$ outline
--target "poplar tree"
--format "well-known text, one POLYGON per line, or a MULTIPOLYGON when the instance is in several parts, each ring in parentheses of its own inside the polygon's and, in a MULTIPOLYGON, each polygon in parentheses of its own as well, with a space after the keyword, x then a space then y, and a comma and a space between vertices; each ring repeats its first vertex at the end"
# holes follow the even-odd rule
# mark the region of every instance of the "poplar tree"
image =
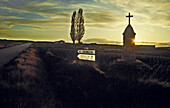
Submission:
POLYGON ((82 43, 80 42, 82 38, 84 35, 85 31, 84 20, 83 13, 83 9, 80 8, 78 12, 78 15, 76 21, 77 19, 77 38, 76 38, 78 41, 78 43, 82 43))
POLYGON ((70 35, 73 42, 74 45, 75 43, 75 41, 77 37, 76 36, 76 11, 74 11, 72 15, 71 26, 71 28, 70 35))

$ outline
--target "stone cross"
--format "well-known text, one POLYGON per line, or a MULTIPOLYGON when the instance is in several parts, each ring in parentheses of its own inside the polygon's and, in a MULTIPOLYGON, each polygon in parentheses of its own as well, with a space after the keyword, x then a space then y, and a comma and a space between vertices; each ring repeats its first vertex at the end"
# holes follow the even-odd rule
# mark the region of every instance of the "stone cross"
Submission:
POLYGON ((125 17, 129 17, 129 26, 130 24, 130 17, 133 17, 133 15, 130 15, 130 12, 128 16, 125 17))

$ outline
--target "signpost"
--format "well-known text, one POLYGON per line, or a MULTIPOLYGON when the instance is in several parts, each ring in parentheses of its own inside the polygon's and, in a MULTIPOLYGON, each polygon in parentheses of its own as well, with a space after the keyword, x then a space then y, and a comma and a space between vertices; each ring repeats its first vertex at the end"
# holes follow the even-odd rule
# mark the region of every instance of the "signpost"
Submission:
POLYGON ((82 60, 95 61, 95 50, 78 50, 77 53, 78 51, 78 56, 77 57, 82 60))
POLYGON ((95 50, 78 50, 78 53, 89 54, 94 54, 95 56, 95 50))

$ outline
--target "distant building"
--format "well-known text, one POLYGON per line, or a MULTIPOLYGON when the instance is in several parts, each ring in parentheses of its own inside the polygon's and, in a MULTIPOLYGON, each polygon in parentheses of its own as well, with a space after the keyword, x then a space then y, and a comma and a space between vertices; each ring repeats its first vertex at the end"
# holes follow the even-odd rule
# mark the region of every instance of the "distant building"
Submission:
POLYGON ((63 40, 59 40, 61 41, 55 41, 56 44, 65 44, 65 41, 63 40))

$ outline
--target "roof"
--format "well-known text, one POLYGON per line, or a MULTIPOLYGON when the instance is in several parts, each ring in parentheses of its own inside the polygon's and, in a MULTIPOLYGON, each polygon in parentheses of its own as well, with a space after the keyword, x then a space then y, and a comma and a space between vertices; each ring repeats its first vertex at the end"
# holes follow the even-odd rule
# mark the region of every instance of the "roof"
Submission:
POLYGON ((129 24, 125 29, 124 33, 122 34, 131 34, 136 35, 136 34, 133 29, 133 27, 129 24))

